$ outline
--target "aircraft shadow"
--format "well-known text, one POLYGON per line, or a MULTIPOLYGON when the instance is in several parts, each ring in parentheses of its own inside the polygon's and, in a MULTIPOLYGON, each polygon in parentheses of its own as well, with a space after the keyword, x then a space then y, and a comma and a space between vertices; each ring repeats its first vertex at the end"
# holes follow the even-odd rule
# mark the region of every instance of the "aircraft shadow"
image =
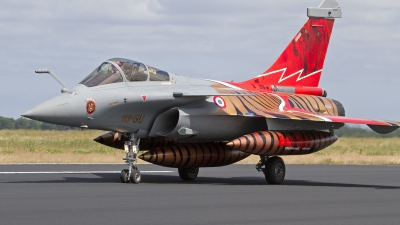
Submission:
MULTIPOLYGON (((194 181, 182 181, 178 175, 162 175, 146 174, 142 176, 142 180, 141 184, 174 184, 197 185, 247 185, 245 186, 254 185, 262 185, 269 186, 263 177, 231 177, 227 178, 215 177, 199 177, 194 181)), ((94 173, 97 177, 74 177, 69 175, 60 177, 62 179, 52 180, 46 180, 14 181, 0 182, 1 183, 41 183, 45 184, 56 183, 120 183, 119 174, 110 174, 94 173)), ((282 184, 276 186, 293 186, 316 187, 334 187, 357 188, 389 189, 400 189, 400 186, 371 185, 365 184, 337 183, 323 182, 303 180, 285 180, 282 184)), ((275 185, 270 185, 275 187, 275 185)))

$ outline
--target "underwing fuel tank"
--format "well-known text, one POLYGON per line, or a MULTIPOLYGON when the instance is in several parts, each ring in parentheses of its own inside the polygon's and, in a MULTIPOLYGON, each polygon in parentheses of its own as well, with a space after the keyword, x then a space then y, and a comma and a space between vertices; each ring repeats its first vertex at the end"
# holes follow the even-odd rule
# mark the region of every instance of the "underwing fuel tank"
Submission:
MULTIPOLYGON (((101 135, 93 140, 97 142, 107 146, 122 150, 124 150, 124 147, 125 141, 129 141, 129 138, 122 136, 119 139, 118 133, 112 132, 108 132, 108 133, 101 135)), ((142 138, 139 146, 140 150, 146 150, 163 146, 175 144, 177 143, 177 139, 173 138, 154 137, 156 138, 142 138)))
POLYGON ((204 143, 202 144, 182 144, 166 146, 153 149, 139 156, 140 159, 158 165, 168 167, 179 168, 202 167, 215 167, 228 165, 239 161, 251 155, 238 150, 232 150, 223 143, 204 143))
POLYGON ((238 138, 226 144, 232 149, 240 150, 244 152, 263 156, 282 155, 299 155, 308 154, 319 151, 333 144, 338 138, 336 135, 329 132, 317 131, 262 131, 258 132, 255 132, 238 138))

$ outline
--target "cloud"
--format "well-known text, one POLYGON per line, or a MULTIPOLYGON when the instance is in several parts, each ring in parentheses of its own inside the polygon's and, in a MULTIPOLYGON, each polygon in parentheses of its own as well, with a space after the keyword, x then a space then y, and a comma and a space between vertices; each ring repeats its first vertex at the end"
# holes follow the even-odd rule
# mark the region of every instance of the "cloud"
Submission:
MULTIPOLYGON (((198 1, 176 0, 121 0, 117 1, 101 0, 70 1, 62 0, 56 2, 47 0, 26 1, 17 0, 13 1, 1 1, 0 14, 0 56, 2 60, 0 79, 0 87, 4 97, 0 103, 13 106, 2 110, 3 115, 16 117, 19 113, 59 92, 60 87, 48 76, 32 74, 34 69, 47 66, 61 76, 69 86, 74 85, 105 59, 119 56, 141 61, 159 68, 186 75, 236 81, 245 80, 262 72, 273 62, 307 19, 306 8, 319 6, 320 0, 293 1, 251 0, 247 1, 229 0, 206 0, 198 1), (18 105, 9 99, 16 99, 20 94, 29 95, 30 99, 21 98, 18 105), (31 82, 23 82, 29 78, 31 82)), ((321 83, 336 99, 347 98, 350 92, 336 86, 341 81, 348 82, 351 87, 359 86, 360 78, 364 78, 366 83, 382 70, 391 82, 391 89, 400 82, 396 76, 400 47, 398 43, 400 35, 399 1, 389 0, 374 1, 368 0, 338 1, 342 7, 343 18, 336 21, 321 83), (349 79, 356 76, 357 80, 349 79)), ((365 113, 369 116, 380 116, 380 111, 362 112, 352 106, 363 101, 356 99, 344 105, 351 108, 347 112, 365 113)), ((389 117, 396 118, 394 114, 387 113, 389 117)), ((360 95, 366 95, 360 87, 360 95)))

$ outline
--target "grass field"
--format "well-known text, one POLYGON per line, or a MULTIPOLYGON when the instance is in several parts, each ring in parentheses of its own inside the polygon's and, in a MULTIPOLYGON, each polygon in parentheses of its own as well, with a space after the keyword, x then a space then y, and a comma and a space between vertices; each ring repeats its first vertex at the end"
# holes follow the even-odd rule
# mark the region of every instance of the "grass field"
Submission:
MULTIPOLYGON (((122 159, 125 155, 125 152, 104 146, 93 141, 94 138, 106 132, 103 131, 47 131, 25 130, 0 130, 0 164, 25 163, 123 163, 122 159)), ((287 164, 400 164, 400 138, 340 138, 335 144, 328 148, 319 152, 310 155, 296 156, 283 156, 287 164)), ((252 156, 238 163, 246 163, 254 164, 258 162, 259 156, 252 156)))

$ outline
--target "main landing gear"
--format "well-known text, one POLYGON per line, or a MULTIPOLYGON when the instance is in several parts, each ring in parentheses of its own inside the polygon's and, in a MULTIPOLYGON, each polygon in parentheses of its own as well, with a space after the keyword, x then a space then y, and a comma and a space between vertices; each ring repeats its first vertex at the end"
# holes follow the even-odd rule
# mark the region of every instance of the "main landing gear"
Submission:
POLYGON ((197 178, 199 170, 199 167, 192 167, 190 168, 178 168, 178 172, 181 179, 187 181, 191 181, 197 178))
POLYGON ((260 156, 261 159, 256 166, 256 169, 263 172, 265 176, 266 181, 270 184, 278 184, 282 183, 285 177, 285 171, 286 171, 284 162, 282 158, 277 156, 270 157, 266 156, 260 156))
POLYGON ((126 157, 122 159, 129 165, 128 169, 125 169, 121 171, 120 178, 121 182, 124 183, 132 182, 137 184, 141 182, 141 174, 136 165, 137 163, 137 158, 139 151, 139 149, 140 139, 134 137, 134 135, 131 135, 130 141, 126 141, 125 144, 124 148, 125 146, 126 157))

